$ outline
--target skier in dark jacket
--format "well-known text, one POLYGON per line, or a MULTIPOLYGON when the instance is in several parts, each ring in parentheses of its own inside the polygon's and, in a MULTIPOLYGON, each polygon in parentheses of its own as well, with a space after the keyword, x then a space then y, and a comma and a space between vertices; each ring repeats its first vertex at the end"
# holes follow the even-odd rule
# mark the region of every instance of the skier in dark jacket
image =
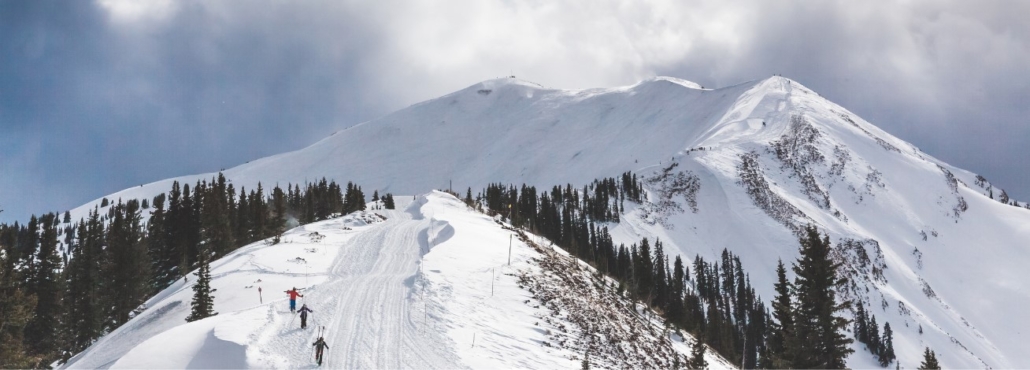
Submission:
POLYGON ((285 291, 285 293, 289 295, 290 301, 290 309, 291 313, 295 311, 296 307, 295 302, 296 304, 296 299, 299 295, 299 297, 303 297, 303 295, 299 294, 296 288, 295 287, 291 290, 285 291))
POLYGON ((313 345, 316 351, 316 360, 319 366, 322 364, 323 352, 324 349, 328 349, 328 346, 321 335, 313 345))
POLYGON ((301 327, 302 329, 306 328, 307 314, 312 312, 314 312, 305 305, 307 304, 304 304, 298 311, 299 314, 301 319, 301 327))

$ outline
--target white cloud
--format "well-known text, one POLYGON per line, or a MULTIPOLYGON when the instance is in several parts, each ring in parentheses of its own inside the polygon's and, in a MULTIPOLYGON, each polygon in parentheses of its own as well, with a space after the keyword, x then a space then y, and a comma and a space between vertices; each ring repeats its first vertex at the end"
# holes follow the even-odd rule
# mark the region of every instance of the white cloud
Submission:
POLYGON ((97 0, 97 2, 102 8, 108 12, 113 21, 127 23, 146 23, 165 20, 174 15, 178 9, 176 1, 170 0, 97 0))

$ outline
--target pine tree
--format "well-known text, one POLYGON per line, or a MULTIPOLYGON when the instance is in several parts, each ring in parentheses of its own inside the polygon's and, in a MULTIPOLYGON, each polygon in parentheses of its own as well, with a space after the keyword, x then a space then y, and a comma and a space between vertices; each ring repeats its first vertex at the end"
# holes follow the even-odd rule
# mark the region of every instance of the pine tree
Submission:
POLYGON ((201 239, 200 205, 201 205, 199 194, 200 183, 198 182, 192 193, 189 184, 183 186, 180 212, 177 219, 177 224, 176 231, 180 234, 173 237, 179 241, 178 250, 180 254, 180 263, 179 270, 181 275, 184 276, 196 266, 196 258, 199 254, 198 250, 201 239))
POLYGON ((274 212, 272 222, 272 227, 274 231, 273 244, 277 244, 280 242, 286 226, 286 197, 283 191, 277 185, 273 191, 273 204, 274 212))
POLYGON ((684 303, 683 298, 685 289, 684 284, 686 273, 683 262, 678 254, 675 258, 672 277, 670 280, 670 297, 667 314, 670 321, 680 326, 685 326, 684 307, 684 303))
POLYGON ((25 331, 27 325, 32 317, 36 307, 36 297, 28 294, 17 285, 21 278, 18 271, 12 268, 16 256, 10 253, 14 245, 0 245, 0 323, 0 368, 31 368, 40 366, 40 359, 29 355, 24 347, 25 331))
POLYGON ((237 212, 234 235, 236 240, 241 244, 248 244, 254 241, 251 231, 251 212, 247 194, 245 187, 241 187, 237 204, 236 212, 237 212))
POLYGON ((793 308, 791 300, 792 286, 787 280, 785 267, 780 259, 777 268, 777 281, 774 285, 776 295, 772 301, 773 317, 777 323, 773 327, 773 331, 769 341, 771 360, 774 368, 793 368, 793 349, 794 327, 793 308))
POLYGON ((687 362, 687 367, 690 369, 707 369, 708 364, 704 357, 706 350, 706 346, 699 340, 695 339, 691 346, 691 355, 687 362))
POLYGON ((941 368, 936 357, 935 352, 926 347, 924 353, 924 358, 922 362, 917 369, 921 370, 940 370, 941 368))
POLYGON ((821 238, 817 229, 810 225, 803 230, 803 235, 800 239, 800 256, 793 268, 796 275, 794 285, 796 289, 798 303, 795 315, 795 342, 796 346, 794 368, 845 368, 845 358, 854 351, 848 347, 852 340, 844 335, 848 321, 836 313, 850 307, 850 302, 837 303, 835 287, 847 281, 838 277, 837 271, 840 265, 830 258, 830 244, 828 236, 821 238))
POLYGON ((65 297, 66 319, 65 330, 68 334, 68 339, 64 346, 64 350, 69 353, 78 353, 85 349, 103 334, 104 314, 101 304, 102 283, 101 272, 104 234, 103 227, 96 208, 90 212, 89 219, 78 222, 77 244, 73 250, 73 255, 66 270, 67 282, 65 297))
POLYGON ((258 183, 257 190, 251 192, 249 201, 248 201, 251 213, 250 215, 252 228, 251 233, 251 240, 261 240, 268 236, 268 227, 267 218, 268 216, 267 203, 264 197, 262 184, 258 183))
POLYGON ((151 272, 153 277, 151 285, 151 294, 156 293, 167 286, 178 277, 175 272, 176 262, 174 251, 167 238, 168 214, 165 208, 165 194, 160 194, 153 198, 151 215, 147 225, 146 241, 148 253, 151 259, 151 272))
POLYGON ((888 364, 896 359, 893 346, 893 333, 889 323, 885 323, 883 331, 882 352, 879 357, 879 361, 882 366, 886 367, 888 364))
POLYGON ((346 192, 344 196, 343 211, 345 214, 366 209, 365 199, 360 187, 348 181, 346 192))
POLYGON ((859 343, 868 344, 868 333, 866 313, 863 305, 860 301, 856 308, 855 318, 853 323, 854 327, 853 329, 855 338, 859 343))
POLYGON ((56 214, 51 213, 43 216, 39 220, 40 231, 38 253, 36 257, 36 263, 29 269, 29 292, 37 297, 37 302, 32 319, 28 322, 25 331, 25 342, 30 353, 41 357, 44 362, 48 363, 58 358, 58 350, 61 343, 60 331, 63 313, 62 298, 64 289, 63 285, 64 281, 61 277, 62 263, 57 253, 57 227, 58 219, 56 214))
POLYGON ((187 217, 186 209, 183 204, 180 186, 178 181, 173 181, 172 187, 168 194, 168 200, 169 202, 164 231, 165 240, 168 250, 161 259, 165 269, 166 267, 173 266, 175 272, 173 280, 179 278, 184 277, 188 271, 186 242, 183 236, 185 233, 185 217, 187 217))
POLYGON ((656 239, 655 244, 655 253, 653 263, 654 276, 653 279, 653 299, 650 303, 655 307, 657 307, 664 311, 667 311, 668 294, 669 294, 667 274, 667 264, 663 246, 660 240, 656 239))
POLYGON ((186 319, 187 322, 195 321, 218 314, 214 311, 213 302, 214 296, 210 295, 217 290, 210 287, 210 281, 209 258, 207 253, 202 253, 199 258, 199 268, 195 275, 197 276, 197 280, 193 287, 194 295, 191 301, 191 313, 186 319))
POLYGON ((875 315, 872 315, 868 324, 869 330, 868 335, 868 341, 867 345, 871 353, 878 357, 881 355, 881 343, 880 339, 879 328, 875 315))
POLYGON ((201 243, 217 257, 225 256, 235 248, 232 228, 230 224, 229 209, 225 192, 225 178, 220 172, 218 180, 213 179, 210 186, 197 191, 197 197, 201 203, 201 243))
POLYGON ((643 298, 646 302, 650 303, 653 295, 654 281, 654 261, 651 254, 650 243, 644 237, 638 250, 638 257, 634 269, 636 285, 635 290, 637 297, 643 298))
POLYGON ((105 261, 102 265, 103 276, 109 281, 110 287, 106 289, 102 302, 106 303, 109 310, 106 315, 108 319, 108 328, 113 329, 128 321, 132 311, 138 307, 148 298, 151 291, 150 280, 151 263, 144 240, 138 201, 131 200, 124 204, 119 200, 114 208, 115 216, 108 226, 107 237, 108 246, 105 255, 105 261))

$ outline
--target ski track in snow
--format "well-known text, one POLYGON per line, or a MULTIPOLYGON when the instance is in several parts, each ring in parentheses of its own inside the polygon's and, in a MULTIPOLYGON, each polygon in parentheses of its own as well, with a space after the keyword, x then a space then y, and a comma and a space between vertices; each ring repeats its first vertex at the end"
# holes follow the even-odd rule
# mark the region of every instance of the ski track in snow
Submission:
POLYGON ((420 252, 424 242, 419 240, 420 232, 429 228, 429 221, 413 219, 407 212, 389 212, 388 220, 364 230, 343 244, 333 263, 328 281, 306 290, 304 298, 298 304, 306 303, 315 312, 310 315, 307 329, 299 329, 299 319, 288 311, 287 301, 268 307, 270 323, 264 328, 252 347, 262 351, 257 367, 286 368, 315 368, 313 345, 318 336, 319 328, 325 326, 324 337, 329 346, 324 355, 323 368, 452 369, 461 367, 452 349, 446 348, 443 338, 431 338, 435 333, 421 333, 412 318, 412 285, 417 275, 420 252))

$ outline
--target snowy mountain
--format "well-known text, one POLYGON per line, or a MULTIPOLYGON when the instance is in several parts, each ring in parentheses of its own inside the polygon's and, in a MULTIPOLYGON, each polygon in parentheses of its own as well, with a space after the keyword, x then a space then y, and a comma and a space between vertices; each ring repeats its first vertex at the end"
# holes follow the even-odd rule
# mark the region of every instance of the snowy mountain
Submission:
MULTIPOLYGON (((1009 368, 1030 365, 1021 332, 1030 329, 1030 320, 1020 308, 1030 306, 1027 266, 1030 262, 1030 210, 991 199, 1001 192, 977 174, 948 165, 885 132, 792 80, 776 77, 711 91, 678 79, 659 77, 626 87, 569 91, 549 89, 518 79, 494 79, 338 132, 304 149, 256 160, 223 172, 237 187, 306 182, 325 177, 397 194, 425 194, 436 187, 478 191, 489 183, 526 183, 544 189, 568 183, 575 187, 630 171, 645 178, 649 204, 627 208, 619 224, 610 226, 616 243, 634 243, 642 237, 662 239, 668 252, 714 259, 724 247, 739 256, 762 297, 772 297, 776 260, 793 261, 797 253, 796 229, 810 223, 829 235, 852 283, 840 294, 865 303, 881 322, 890 322, 895 332, 894 346, 902 367, 917 367, 926 345, 935 350, 944 367, 1009 368)), ((399 269, 396 276, 425 276, 429 284, 449 282, 434 292, 451 296, 406 301, 408 306, 383 307, 399 321, 377 326, 379 333, 340 333, 328 342, 367 347, 369 359, 350 359, 342 366, 428 364, 432 366, 574 367, 573 354, 543 353, 530 344, 536 334, 533 327, 474 328, 463 318, 475 289, 464 290, 449 270, 471 269, 482 275, 490 265, 448 260, 453 255, 420 252, 421 232, 428 224, 425 206, 385 215, 389 231, 333 235, 341 226, 364 223, 353 216, 292 231, 295 242, 314 230, 338 238, 334 254, 369 245, 407 244, 405 262, 381 267, 399 269), (415 336, 421 300, 438 325, 446 325, 446 338, 437 341, 415 336), (470 332, 500 334, 476 345, 481 351, 465 350, 470 332), (441 351, 403 350, 418 342, 442 346, 441 351), (426 269, 424 275, 412 275, 418 265, 426 269), (361 243, 347 244, 350 238, 368 238, 361 243)), ((266 292, 278 292, 293 284, 366 296, 387 285, 363 278, 346 279, 348 269, 367 269, 376 260, 359 258, 337 271, 327 255, 310 266, 322 272, 299 274, 299 266, 263 263, 253 253, 269 248, 254 244, 218 261, 213 274, 225 276, 215 302, 219 317, 185 325, 187 285, 179 283, 152 300, 148 310, 74 359, 70 367, 149 367, 163 335, 187 335, 197 339, 193 348, 183 348, 182 364, 203 357, 195 354, 220 348, 241 353, 229 366, 299 367, 292 354, 267 352, 281 339, 299 347, 311 338, 305 333, 280 333, 274 306, 235 299, 236 292, 260 278, 245 271, 254 270, 291 283, 268 285, 266 292), (322 280, 300 284, 301 277, 322 280), (154 315, 173 317, 165 323, 154 315)), ((149 198, 170 188, 173 180, 189 183, 213 177, 213 173, 163 180, 108 195, 109 199, 149 198)), ((492 303, 503 315, 533 315, 514 290, 504 296, 511 302, 492 303)), ((879 367, 871 355, 856 344, 847 365, 857 368, 879 367)), ((315 311, 334 310, 346 316, 350 301, 322 296, 315 311)), ((418 294, 419 283, 401 280, 388 288, 418 294)), ((101 203, 99 199, 71 211, 76 220, 101 203)), ((376 317, 352 317, 351 327, 379 324, 376 317)), ((310 252, 301 250, 266 252, 281 260, 310 252)), ((472 227, 466 238, 505 238, 472 227)))
MULTIPOLYGON (((183 320, 189 313, 192 282, 178 281, 145 304, 149 308, 72 359, 65 368, 315 368, 311 345, 322 332, 329 346, 323 365, 328 368, 412 368, 435 369, 474 368, 570 368, 579 366, 582 354, 548 343, 581 337, 567 319, 548 320, 547 308, 519 283, 520 276, 544 274, 532 261, 544 258, 572 261, 569 257, 530 247, 530 243, 514 239, 509 263, 509 244, 514 233, 446 193, 437 192, 399 202, 399 209, 363 212, 299 227, 284 234, 282 245, 263 241, 245 246, 212 264, 212 282, 218 315, 190 323, 183 320), (313 309, 308 329, 302 329, 296 315, 289 311, 285 291, 295 287, 301 290, 299 302, 313 309)), ((641 323, 636 317, 601 305, 591 310, 612 311, 628 319, 620 325, 649 327, 657 334, 637 340, 647 352, 640 352, 623 362, 594 353, 593 365, 611 368, 668 367, 667 358, 651 358, 663 348, 686 355, 688 340, 671 333, 664 333, 669 340, 662 342, 658 321, 641 323)), ((731 366, 710 352, 706 360, 717 369, 731 366)), ((585 270, 580 275, 588 282, 592 274, 585 270)))

